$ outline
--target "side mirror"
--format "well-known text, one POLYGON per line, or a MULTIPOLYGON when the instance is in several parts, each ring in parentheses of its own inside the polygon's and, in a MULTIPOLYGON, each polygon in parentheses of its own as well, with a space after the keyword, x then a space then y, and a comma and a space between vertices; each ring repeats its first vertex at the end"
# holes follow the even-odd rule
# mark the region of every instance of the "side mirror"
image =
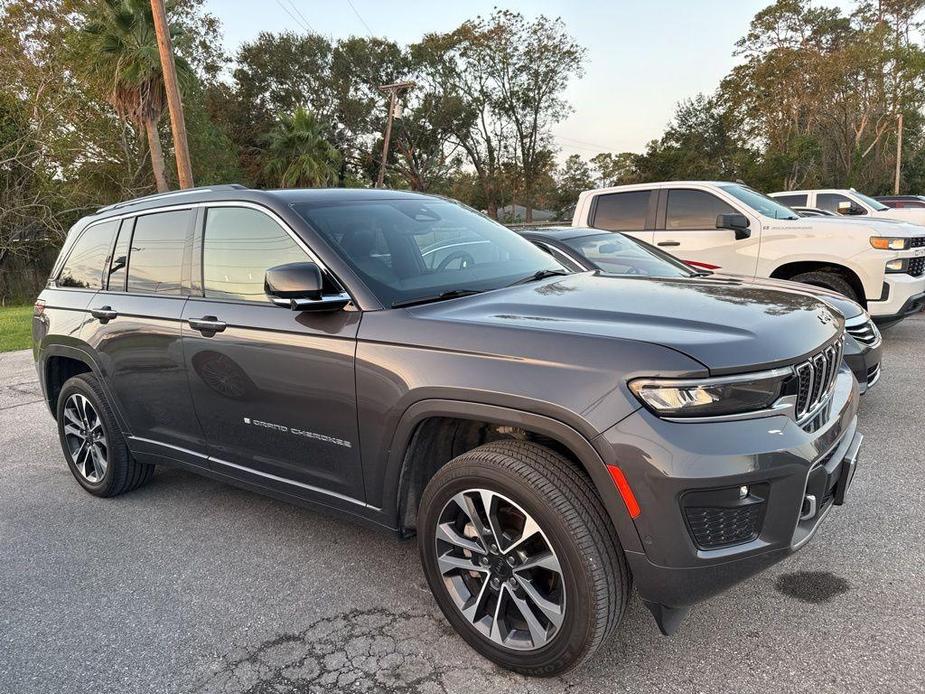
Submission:
POLYGON ((323 296, 323 278, 320 268, 313 262, 300 262, 281 265, 268 269, 265 276, 265 292, 275 304, 300 311, 330 311, 342 309, 351 300, 348 294, 323 296))
POLYGON ((716 217, 716 229, 729 229, 734 231, 736 240, 748 239, 751 235, 750 224, 749 220, 745 215, 736 213, 721 214, 716 217))
POLYGON ((863 208, 851 201, 842 201, 837 204, 837 212, 841 215, 861 215, 867 212, 863 208))

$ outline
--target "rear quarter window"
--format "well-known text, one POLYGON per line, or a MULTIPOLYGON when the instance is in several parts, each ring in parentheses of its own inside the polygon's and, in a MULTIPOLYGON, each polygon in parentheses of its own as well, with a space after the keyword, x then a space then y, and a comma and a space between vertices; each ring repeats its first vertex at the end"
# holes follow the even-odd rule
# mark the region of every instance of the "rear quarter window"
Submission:
POLYGON ((651 190, 604 194, 596 197, 591 227, 613 231, 640 231, 645 230, 647 214, 651 195, 651 190))
POLYGON ((182 294, 182 271, 184 251, 194 214, 190 209, 142 215, 136 218, 129 257, 126 288, 128 292, 138 292, 173 295, 182 294))
POLYGON ((119 221, 111 221, 98 223, 88 227, 80 235, 74 244, 57 278, 57 286, 97 290, 102 288, 103 275, 112 247, 119 221))

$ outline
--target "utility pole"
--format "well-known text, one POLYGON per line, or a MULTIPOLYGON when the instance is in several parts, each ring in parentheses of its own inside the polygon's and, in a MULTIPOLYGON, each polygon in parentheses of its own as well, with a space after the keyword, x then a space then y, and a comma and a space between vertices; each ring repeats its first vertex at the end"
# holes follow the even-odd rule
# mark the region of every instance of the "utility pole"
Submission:
POLYGON ((151 0, 151 4, 167 99, 173 137, 180 189, 193 188, 193 178, 187 141, 185 121, 178 83, 167 17, 163 0, 151 0))
POLYGON ((899 112, 897 119, 897 137, 896 160, 896 164, 894 186, 894 194, 898 195, 900 192, 900 182, 901 164, 902 148, 903 126, 903 113, 899 112))
POLYGON ((378 86, 379 90, 390 95, 388 113, 384 137, 380 168, 375 188, 381 188, 383 184, 389 149, 393 118, 395 113, 398 95, 402 92, 414 87, 415 83, 411 81, 403 82, 378 86))

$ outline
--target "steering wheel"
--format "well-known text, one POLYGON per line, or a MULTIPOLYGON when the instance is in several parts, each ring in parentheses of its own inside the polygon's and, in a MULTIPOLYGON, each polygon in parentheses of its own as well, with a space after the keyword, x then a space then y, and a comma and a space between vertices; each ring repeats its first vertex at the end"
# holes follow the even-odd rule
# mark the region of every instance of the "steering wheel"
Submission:
POLYGON ((463 269, 475 263, 473 256, 466 251, 458 250, 450 253, 438 264, 437 271, 443 271, 454 261, 459 260, 460 262, 459 269, 463 269))

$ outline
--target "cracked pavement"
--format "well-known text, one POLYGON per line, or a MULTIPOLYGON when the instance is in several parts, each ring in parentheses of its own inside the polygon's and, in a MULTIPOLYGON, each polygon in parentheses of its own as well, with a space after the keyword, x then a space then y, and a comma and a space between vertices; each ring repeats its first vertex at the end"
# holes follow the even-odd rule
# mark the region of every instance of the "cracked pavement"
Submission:
POLYGON ((410 693, 687 692, 925 692, 925 455, 923 448, 925 374, 925 314, 887 331, 882 382, 862 399, 861 431, 866 435, 859 468, 845 507, 833 510, 815 538, 799 554, 696 608, 675 637, 662 637, 637 597, 632 599, 618 634, 586 665, 558 679, 530 679, 502 671, 473 653, 449 628, 426 588, 414 544, 344 520, 290 505, 177 470, 159 469, 151 483, 134 493, 106 501, 86 494, 73 480, 60 453, 54 423, 41 401, 29 352, 0 355, 0 541, 0 692, 12 694, 63 692, 119 693, 150 692, 280 694, 284 692, 406 692, 410 693))

